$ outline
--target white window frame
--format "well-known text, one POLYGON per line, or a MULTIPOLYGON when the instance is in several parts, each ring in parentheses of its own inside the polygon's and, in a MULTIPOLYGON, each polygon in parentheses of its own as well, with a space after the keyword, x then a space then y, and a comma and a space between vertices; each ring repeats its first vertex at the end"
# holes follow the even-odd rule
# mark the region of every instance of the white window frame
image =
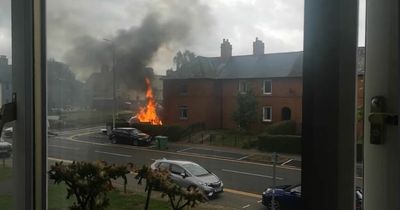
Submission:
POLYGON ((272 93, 272 80, 271 79, 267 79, 265 80, 263 80, 263 89, 262 87, 263 91, 263 94, 266 95, 271 95, 272 93), (268 81, 270 84, 270 92, 266 92, 266 88, 265 88, 267 80, 268 81))
POLYGON ((179 106, 179 119, 182 120, 187 120, 188 118, 188 107, 183 105, 184 106, 179 106), (183 110, 186 110, 186 117, 184 116, 183 115, 183 110))
POLYGON ((265 122, 272 122, 272 106, 263 106, 262 111, 262 121, 265 122), (269 119, 264 117, 266 116, 265 114, 267 113, 265 113, 268 108, 270 111, 270 117, 269 119))
POLYGON ((242 94, 244 94, 248 92, 248 82, 245 80, 239 80, 238 87, 238 92, 242 94), (244 86, 244 90, 241 89, 243 89, 242 86, 244 86))

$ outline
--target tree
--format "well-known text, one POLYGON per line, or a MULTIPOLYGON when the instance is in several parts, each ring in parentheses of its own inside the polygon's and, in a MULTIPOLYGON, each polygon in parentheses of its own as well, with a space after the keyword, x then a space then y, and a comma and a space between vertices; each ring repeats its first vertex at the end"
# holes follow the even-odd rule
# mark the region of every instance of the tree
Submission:
POLYGON ((72 206, 69 207, 70 210, 101 210, 106 208, 109 204, 109 200, 107 197, 107 193, 113 189, 112 180, 116 180, 118 178, 122 178, 124 181, 124 189, 126 193, 127 180, 126 176, 129 172, 129 168, 132 167, 132 163, 127 166, 123 166, 109 165, 105 162, 99 161, 91 163, 87 162, 74 162, 70 164, 65 164, 62 162, 57 162, 51 166, 51 170, 48 172, 50 180, 54 180, 55 185, 64 182, 67 186, 67 199, 74 195, 77 203, 74 202, 72 206))
POLYGON ((167 196, 170 202, 171 206, 173 210, 181 210, 188 206, 194 207, 200 202, 204 202, 206 199, 204 195, 200 190, 196 188, 184 189, 173 182, 168 171, 164 170, 153 170, 147 166, 143 166, 137 173, 136 180, 137 178, 140 185, 144 179, 146 182, 145 191, 147 191, 147 197, 146 201, 145 210, 148 210, 149 202, 151 195, 152 190, 155 189, 162 191, 162 197, 167 196))
POLYGON ((258 105, 256 98, 251 90, 245 93, 238 93, 237 98, 237 109, 233 114, 233 119, 236 123, 239 129, 241 130, 248 131, 251 127, 251 125, 257 121, 258 115, 257 109, 258 105))
POLYGON ((192 52, 188 50, 186 50, 182 53, 181 51, 178 51, 176 55, 174 56, 173 61, 176 66, 176 70, 181 70, 184 65, 189 63, 195 59, 196 57, 196 55, 192 52))

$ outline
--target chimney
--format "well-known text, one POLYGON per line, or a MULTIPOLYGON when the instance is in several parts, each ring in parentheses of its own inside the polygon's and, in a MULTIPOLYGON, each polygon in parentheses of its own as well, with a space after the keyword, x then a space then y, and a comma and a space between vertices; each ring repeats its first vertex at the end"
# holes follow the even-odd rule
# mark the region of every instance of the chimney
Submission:
POLYGON ((0 65, 8 65, 8 60, 6 56, 4 55, 0 55, 0 65))
POLYGON ((224 61, 225 60, 229 59, 232 55, 232 46, 229 41, 228 39, 223 39, 223 41, 221 45, 221 57, 224 61))
POLYGON ((256 39, 253 43, 253 55, 264 55, 264 49, 265 47, 263 42, 256 37, 256 39))

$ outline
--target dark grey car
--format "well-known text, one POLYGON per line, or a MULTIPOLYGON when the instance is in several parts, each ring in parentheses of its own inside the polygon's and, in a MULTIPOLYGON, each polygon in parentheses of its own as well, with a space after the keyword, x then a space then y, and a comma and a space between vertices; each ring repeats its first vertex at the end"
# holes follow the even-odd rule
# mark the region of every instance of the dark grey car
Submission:
POLYGON ((109 136, 109 138, 113 144, 123 144, 136 145, 134 146, 141 145, 146 145, 151 144, 152 138, 151 136, 135 128, 132 128, 129 127, 125 128, 114 128, 109 136))
POLYGON ((162 160, 156 160, 151 166, 152 169, 161 169, 168 170, 171 174, 171 178, 174 182, 180 186, 185 188, 189 188, 193 187, 202 190, 204 194, 210 197, 214 196, 215 194, 223 192, 223 182, 213 173, 203 168, 203 167, 196 163, 188 161, 174 160, 160 159, 162 160))

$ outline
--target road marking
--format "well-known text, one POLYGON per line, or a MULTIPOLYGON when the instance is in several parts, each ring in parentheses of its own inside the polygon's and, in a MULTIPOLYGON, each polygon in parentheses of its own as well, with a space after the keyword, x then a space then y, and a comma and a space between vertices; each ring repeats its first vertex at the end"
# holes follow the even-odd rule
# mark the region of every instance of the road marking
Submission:
POLYGON ((294 159, 290 159, 281 164, 281 166, 283 166, 292 161, 294 159))
POLYGON ((240 195, 249 197, 258 198, 258 199, 261 198, 261 195, 247 192, 237 190, 226 188, 224 188, 224 192, 240 195))
MULTIPOLYGON (((260 177, 272 179, 274 178, 271 176, 264 175, 260 174, 257 174, 245 172, 232 170, 226 169, 221 169, 222 171, 234 173, 247 175, 260 177)), ((277 180, 284 180, 284 179, 280 177, 276 177, 277 180)))
POLYGON ((56 158, 48 157, 48 160, 56 161, 60 162, 63 161, 61 162, 71 163, 74 161, 70 160, 60 159, 56 158))
MULTIPOLYGON (((99 143, 95 142, 91 142, 73 139, 73 137, 67 138, 57 137, 52 140, 68 139, 70 141, 80 143, 109 147, 122 148, 133 150, 147 151, 149 152, 167 154, 184 156, 191 157, 195 157, 199 158, 217 160, 230 162, 243 164, 258 165, 258 166, 273 167, 273 165, 269 164, 253 162, 238 160, 226 158, 198 155, 194 153, 181 153, 165 151, 150 149, 143 148, 139 147, 132 147, 120 145, 110 144, 99 143)), ((297 171, 302 171, 300 170, 302 169, 293 167, 283 166, 278 165, 276 167, 281 169, 297 171)))
POLYGON ((250 207, 250 204, 248 204, 244 206, 241 208, 244 209, 250 207))
POLYGON ((259 200, 258 202, 257 200, 257 203, 261 203, 262 201, 263 200, 259 200))
POLYGON ((47 145, 50 147, 60 148, 63 149, 78 150, 79 150, 79 148, 71 147, 64 146, 54 145, 47 145))
POLYGON ((130 155, 116 153, 114 153, 102 151, 95 150, 96 153, 99 153, 111 155, 125 157, 133 157, 130 155))
POLYGON ((194 148, 190 147, 188 148, 182 149, 175 152, 182 152, 193 149, 194 148))
POLYGON ((245 159, 249 157, 247 154, 246 156, 244 156, 236 160, 241 160, 245 159))

